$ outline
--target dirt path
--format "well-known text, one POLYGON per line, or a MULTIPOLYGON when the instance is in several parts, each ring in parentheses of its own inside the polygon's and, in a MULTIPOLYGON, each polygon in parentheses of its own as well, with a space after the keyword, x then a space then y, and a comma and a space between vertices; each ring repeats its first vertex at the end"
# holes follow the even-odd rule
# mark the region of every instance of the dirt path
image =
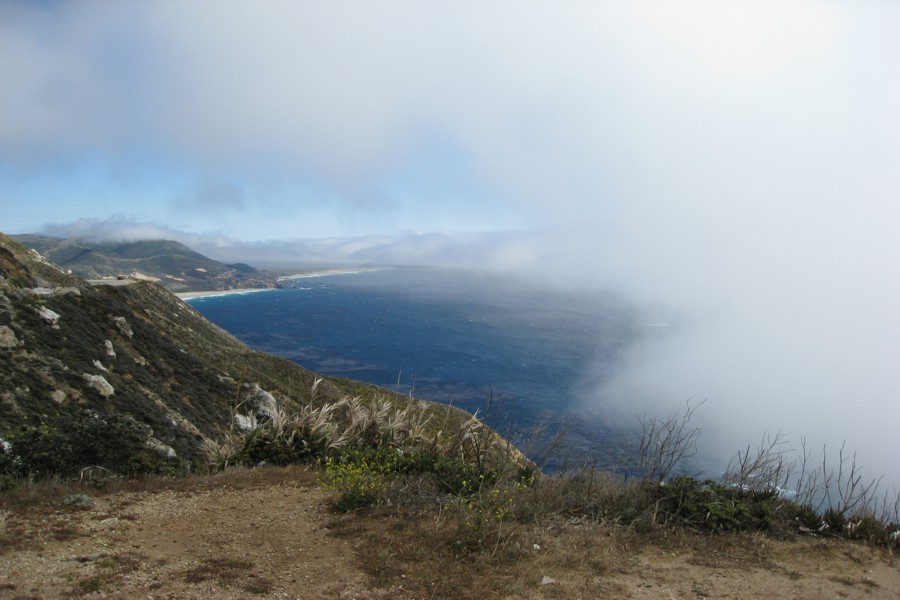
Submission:
POLYGON ((326 496, 311 476, 296 472, 277 481, 227 481, 208 490, 119 493, 97 498, 95 506, 80 510, 60 509, 56 515, 7 515, 4 526, 21 536, 10 541, 15 546, 0 556, 0 598, 61 598, 90 593, 92 597, 127 598, 353 598, 367 588, 365 576, 355 566, 352 540, 331 538, 325 526, 330 517, 326 496))
MULTIPOLYGON (((0 598, 39 599, 78 597, 170 599, 178 598, 323 598, 373 600, 392 598, 430 598, 412 581, 404 588, 404 575, 378 590, 363 570, 364 552, 371 552, 371 542, 329 531, 335 517, 327 510, 327 497, 311 474, 297 468, 261 475, 247 474, 210 480, 201 485, 162 490, 119 492, 96 496, 94 506, 82 508, 37 501, 31 506, 6 506, 0 515, 0 598)), ((680 599, 684 598, 779 599, 859 598, 900 599, 900 569, 888 552, 858 544, 808 539, 789 541, 719 538, 712 543, 683 541, 675 544, 643 544, 631 551, 614 543, 597 547, 616 568, 598 574, 590 565, 569 564, 563 558, 564 551, 551 537, 534 556, 508 570, 484 574, 495 579, 511 579, 508 591, 495 597, 680 599)))

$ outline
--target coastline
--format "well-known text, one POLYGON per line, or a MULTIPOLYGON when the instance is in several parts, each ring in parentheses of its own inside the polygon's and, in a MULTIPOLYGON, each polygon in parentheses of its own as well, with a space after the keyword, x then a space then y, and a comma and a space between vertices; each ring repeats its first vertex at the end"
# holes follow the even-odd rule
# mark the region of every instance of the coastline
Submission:
MULTIPOLYGON (((356 274, 384 270, 391 267, 368 267, 366 268, 333 268, 281 276, 276 279, 277 282, 328 276, 356 274)), ((282 288, 273 287, 271 288, 246 288, 226 290, 198 291, 175 293, 176 296, 185 301, 201 298, 252 293, 269 291, 282 288)))
POLYGON ((208 297, 212 297, 263 292, 275 290, 280 288, 247 288, 243 289, 205 291, 174 293, 177 297, 185 301, 208 297))
POLYGON ((333 275, 356 274, 385 270, 392 267, 367 267, 363 268, 334 268, 304 273, 295 274, 278 277, 276 281, 281 281, 329 276, 333 275))

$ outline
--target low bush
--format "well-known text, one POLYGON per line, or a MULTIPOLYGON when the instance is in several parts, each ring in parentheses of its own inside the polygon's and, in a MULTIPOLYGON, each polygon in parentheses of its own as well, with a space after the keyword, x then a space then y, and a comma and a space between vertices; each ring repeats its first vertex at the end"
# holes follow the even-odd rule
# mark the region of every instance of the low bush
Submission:
POLYGON ((660 483, 655 489, 655 496, 663 518, 675 518, 684 524, 713 531, 768 530, 786 514, 786 502, 779 498, 777 490, 756 490, 722 486, 712 480, 701 481, 691 477, 679 476, 672 480, 660 483))
POLYGON ((84 410, 75 413, 59 414, 51 418, 25 420, 22 426, 6 435, 0 455, 0 474, 12 477, 45 478, 53 475, 68 477, 77 475, 82 468, 99 467, 124 476, 135 476, 158 472, 173 467, 174 463, 157 455, 146 446, 152 432, 149 427, 121 413, 84 410))
POLYGON ((370 447, 344 448, 328 457, 325 464, 325 485, 339 495, 334 507, 344 512, 376 504, 396 478, 403 476, 423 476, 432 480, 435 488, 439 493, 471 497, 478 495, 486 488, 498 481, 499 473, 494 470, 483 470, 458 458, 449 457, 427 449, 399 449, 386 446, 370 447))

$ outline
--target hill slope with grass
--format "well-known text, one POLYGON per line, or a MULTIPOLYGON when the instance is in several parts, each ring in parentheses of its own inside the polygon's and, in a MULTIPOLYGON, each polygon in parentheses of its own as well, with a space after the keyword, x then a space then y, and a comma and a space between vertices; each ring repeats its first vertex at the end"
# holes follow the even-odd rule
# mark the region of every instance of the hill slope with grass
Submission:
MULTIPOLYGON (((347 397, 376 397, 384 391, 355 381, 324 378, 315 387, 315 403, 312 397, 316 375, 289 361, 250 349, 156 283, 140 281, 120 286, 90 284, 0 233, 0 438, 15 442, 16 451, 28 450, 27 465, 0 464, 0 474, 17 469, 21 476, 74 475, 83 467, 95 465, 118 472, 135 474, 171 469, 195 469, 209 459, 209 449, 235 433, 237 413, 244 419, 243 424, 296 413, 311 406, 332 406, 347 397)), ((455 423, 467 419, 463 412, 446 410, 455 423)), ((391 401, 401 408, 410 399, 391 395, 391 401)))

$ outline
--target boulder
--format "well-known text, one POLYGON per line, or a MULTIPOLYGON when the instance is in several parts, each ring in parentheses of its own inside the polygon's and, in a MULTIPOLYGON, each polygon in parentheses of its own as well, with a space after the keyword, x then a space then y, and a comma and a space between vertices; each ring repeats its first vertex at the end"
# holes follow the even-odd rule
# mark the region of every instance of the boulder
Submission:
POLYGON ((42 306, 37 308, 37 312, 44 320, 52 325, 56 325, 58 320, 61 318, 61 315, 47 308, 42 306))
POLYGON ((112 320, 121 333, 129 338, 133 338, 133 331, 125 318, 120 316, 113 316, 112 320))
POLYGON ((264 390, 256 383, 254 383, 244 399, 248 409, 254 413, 257 417, 273 418, 277 415, 279 407, 277 401, 272 394, 264 390))
POLYGON ((108 397, 114 394, 114 388, 107 381, 104 377, 99 375, 83 374, 83 376, 89 385, 104 397, 108 397))

